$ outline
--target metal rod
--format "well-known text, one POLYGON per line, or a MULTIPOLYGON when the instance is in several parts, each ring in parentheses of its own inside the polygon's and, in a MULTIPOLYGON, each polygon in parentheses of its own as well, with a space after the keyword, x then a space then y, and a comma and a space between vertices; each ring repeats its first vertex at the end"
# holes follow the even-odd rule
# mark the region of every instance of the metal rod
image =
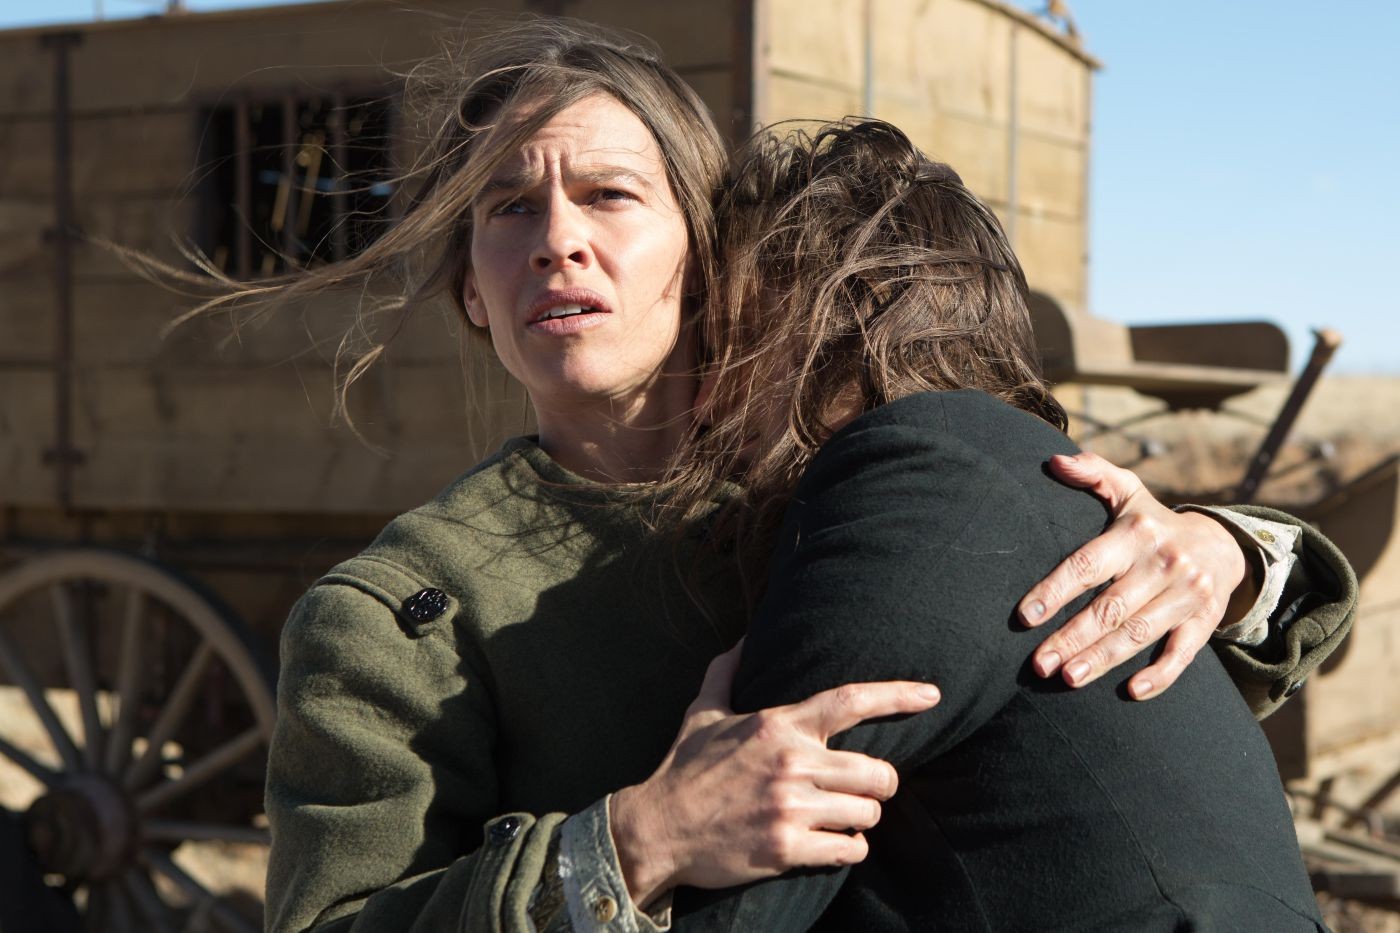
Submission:
POLYGON ((54 175, 53 179, 54 225, 50 235, 54 251, 54 277, 56 312, 54 356, 54 445, 46 452, 45 459, 54 466, 57 500, 62 509, 69 510, 73 504, 73 469, 82 460, 73 443, 72 430, 73 307, 72 286, 72 258, 75 224, 73 213, 70 65, 70 50, 81 41, 80 33, 49 33, 41 37, 41 44, 53 52, 53 83, 54 175))
POLYGON ((865 0, 863 15, 864 34, 863 39, 863 79, 862 106, 863 116, 874 117, 874 88, 875 66, 874 43, 874 8, 875 0, 865 0))
POLYGON ((235 133, 235 191, 238 222, 236 226, 236 255, 235 266, 238 278, 249 279, 252 273, 252 226, 253 220, 251 202, 251 155, 250 106, 246 97, 240 97, 236 102, 234 111, 235 133))
POLYGON ((1239 505, 1251 502, 1322 372, 1342 342, 1340 333, 1330 329, 1314 330, 1314 345, 1307 364, 1297 380, 1267 435, 1254 456, 1243 480, 1231 500, 1239 505))
POLYGON ((1007 239, 1014 249, 1017 245, 1016 235, 1018 222, 1018 145, 1019 127, 1018 82, 1019 78, 1018 51, 1019 25, 1013 21, 1010 25, 1009 40, 1008 142, 1007 167, 1007 205, 1006 228, 1007 239))
POLYGON ((331 197, 332 211, 332 260, 338 263, 348 257, 348 241, 350 218, 349 174, 347 164, 348 108, 346 94, 338 88, 333 94, 332 105, 332 115, 329 124, 332 170, 329 176, 333 185, 331 197))

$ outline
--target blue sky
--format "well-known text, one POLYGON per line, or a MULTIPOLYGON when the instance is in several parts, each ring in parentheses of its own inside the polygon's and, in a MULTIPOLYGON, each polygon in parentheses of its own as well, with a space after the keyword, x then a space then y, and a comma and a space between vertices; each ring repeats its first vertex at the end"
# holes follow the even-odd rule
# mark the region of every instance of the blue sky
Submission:
MULTIPOLYGON (((1310 0, 1172 0, 1069 0, 1087 49, 1106 63, 1096 80, 1091 200, 1091 309, 1100 316, 1133 322, 1263 317, 1286 325, 1299 361, 1310 345, 1309 327, 1327 325, 1341 330, 1347 341, 1333 362, 1333 371, 1400 373, 1400 290, 1389 278, 1400 260, 1400 5, 1389 0, 1345 0, 1327 5, 1310 0)), ((91 18, 97 5, 91 0, 0 0, 0 27, 91 18)), ((165 8, 159 0, 100 0, 106 16, 141 15, 165 8)), ((265 4, 244 0, 189 0, 194 11, 265 4)))

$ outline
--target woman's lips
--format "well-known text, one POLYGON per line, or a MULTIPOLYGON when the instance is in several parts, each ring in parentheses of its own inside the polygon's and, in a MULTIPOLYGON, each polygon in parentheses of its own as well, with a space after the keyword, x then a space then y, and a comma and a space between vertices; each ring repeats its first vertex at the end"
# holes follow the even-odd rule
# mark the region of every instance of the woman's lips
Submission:
POLYGON ((527 325, 527 329, 534 333, 552 336, 563 336, 589 329, 602 323, 609 312, 589 309, 579 313, 562 317, 542 318, 527 325))
POLYGON ((578 288, 549 289, 540 294, 531 305, 527 313, 526 326, 529 331, 546 335, 565 335, 579 332, 601 324, 610 310, 602 296, 590 289, 578 288))

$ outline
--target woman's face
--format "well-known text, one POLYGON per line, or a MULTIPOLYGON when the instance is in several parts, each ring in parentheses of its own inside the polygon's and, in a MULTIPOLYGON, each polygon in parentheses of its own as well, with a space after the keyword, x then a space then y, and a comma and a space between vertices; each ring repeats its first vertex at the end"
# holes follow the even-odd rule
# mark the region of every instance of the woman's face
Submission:
POLYGON ((563 410, 603 399, 637 399, 665 375, 684 376, 693 368, 688 347, 679 339, 688 247, 688 228, 669 184, 660 148, 639 118, 611 96, 597 93, 561 111, 498 168, 472 206, 474 231, 463 299, 472 323, 489 328, 495 351, 507 369, 526 386, 538 410, 563 410))

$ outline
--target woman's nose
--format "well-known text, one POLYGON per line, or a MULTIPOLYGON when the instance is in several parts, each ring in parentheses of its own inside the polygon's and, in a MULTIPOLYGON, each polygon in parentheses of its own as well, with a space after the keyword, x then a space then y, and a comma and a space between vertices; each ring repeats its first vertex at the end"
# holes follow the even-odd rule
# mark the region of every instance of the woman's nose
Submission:
POLYGON ((538 273, 549 273, 565 268, 585 268, 593 263, 592 249, 587 234, 587 227, 578 207, 565 199, 564 203, 551 203, 547 209, 537 242, 531 256, 531 267, 538 273))

